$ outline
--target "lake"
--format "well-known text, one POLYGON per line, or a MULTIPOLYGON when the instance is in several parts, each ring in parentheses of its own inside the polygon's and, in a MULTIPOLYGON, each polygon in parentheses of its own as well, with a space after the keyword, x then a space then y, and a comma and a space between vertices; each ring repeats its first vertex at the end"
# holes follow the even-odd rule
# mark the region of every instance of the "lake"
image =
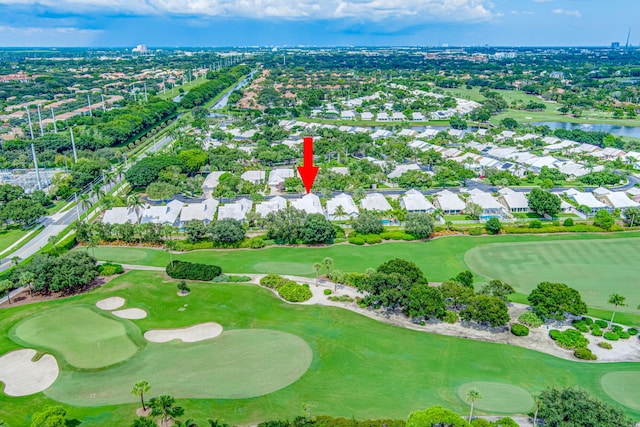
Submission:
POLYGON ((532 125, 541 126, 545 125, 552 129, 563 129, 572 130, 579 129, 584 131, 597 132, 605 132, 614 135, 640 138, 640 127, 615 125, 609 124, 582 124, 567 122, 533 122, 532 125))

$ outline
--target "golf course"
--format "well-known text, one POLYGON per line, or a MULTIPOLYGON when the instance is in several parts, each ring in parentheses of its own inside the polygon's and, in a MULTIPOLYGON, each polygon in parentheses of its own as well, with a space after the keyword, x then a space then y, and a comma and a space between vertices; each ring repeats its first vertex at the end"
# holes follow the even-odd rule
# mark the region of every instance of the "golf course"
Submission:
MULTIPOLYGON (((463 414, 470 409, 464 395, 471 388, 479 390, 484 398, 476 404, 477 414, 525 414, 533 408, 533 396, 549 386, 578 386, 609 403, 618 405, 630 416, 640 419, 640 368, 637 363, 589 363, 567 360, 524 348, 415 331, 380 322, 341 308, 316 305, 296 305, 283 302, 269 290, 252 284, 189 282, 191 292, 184 297, 176 294, 176 282, 161 271, 133 270, 89 292, 77 296, 4 309, 0 313, 0 357, 25 348, 53 355, 60 369, 55 381, 38 393, 15 397, 0 393, 0 417, 11 425, 29 425, 29 415, 48 404, 63 404, 69 418, 82 420, 82 426, 130 425, 140 399, 129 392, 134 382, 146 379, 152 386, 147 398, 167 393, 176 397, 195 421, 218 418, 234 424, 253 424, 268 419, 299 416, 303 403, 312 404, 313 413, 360 419, 383 418, 405 419, 411 411, 438 404, 463 414), (197 327, 204 324, 221 325, 215 336, 199 340, 149 341, 147 332, 197 327), (134 320, 118 317, 111 309, 142 309, 147 316, 134 320), (112 308, 106 301, 119 300, 112 308)), ((579 289, 589 305, 607 310, 606 296, 614 290, 627 296, 630 306, 626 315, 631 317, 640 294, 634 292, 633 261, 640 248, 640 233, 536 236, 448 237, 426 242, 389 243, 372 246, 336 245, 322 248, 278 247, 256 250, 212 250, 173 254, 173 258, 219 265, 228 273, 273 273, 315 276, 313 264, 331 256, 338 270, 362 271, 395 257, 415 261, 431 281, 443 281, 468 268, 479 274, 478 283, 493 278, 508 280, 521 295, 527 293, 541 280, 564 282, 579 289)), ((170 262, 168 252, 142 248, 96 247, 95 254, 100 260, 163 267, 170 262)))

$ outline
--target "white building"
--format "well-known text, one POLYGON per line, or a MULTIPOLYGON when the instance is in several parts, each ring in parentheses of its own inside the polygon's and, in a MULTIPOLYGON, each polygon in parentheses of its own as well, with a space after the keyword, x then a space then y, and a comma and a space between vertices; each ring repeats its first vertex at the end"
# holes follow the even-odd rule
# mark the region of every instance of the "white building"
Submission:
POLYGON ((194 220, 199 220, 209 224, 213 220, 219 203, 216 199, 209 198, 200 203, 195 203, 185 204, 182 208, 180 215, 180 227, 184 227, 187 222, 194 220))
POLYGON ((241 176, 241 179, 252 183, 253 184, 261 184, 265 182, 266 176, 266 172, 262 170, 252 170, 244 172, 241 176))
POLYGON ((286 179, 295 177, 295 172, 293 168, 275 168, 277 169, 272 169, 269 175, 268 185, 272 187, 279 185, 279 184, 283 184, 286 179))
POLYGON ((359 211, 353 199, 349 194, 342 193, 330 199, 326 203, 326 208, 328 219, 332 221, 339 220, 344 220, 354 218, 358 216, 359 211), (343 216, 335 214, 340 206, 344 212, 343 216))
POLYGON ((436 209, 430 201, 420 192, 414 189, 413 189, 406 192, 401 198, 400 203, 403 208, 409 212, 416 212, 433 213, 436 209))
POLYGON ((360 202, 361 210, 368 210, 380 212, 386 212, 392 210, 391 206, 383 194, 379 193, 368 193, 360 202))
POLYGON ((141 224, 150 223, 161 225, 176 225, 178 217, 179 216, 183 206, 182 202, 178 200, 173 200, 164 206, 148 206, 142 213, 140 221, 141 224))
POLYGON ((623 210, 627 209, 631 207, 639 207, 640 205, 627 196, 624 192, 610 192, 597 196, 598 200, 599 200, 610 206, 615 209, 619 209, 623 210))
POLYGON ((295 208, 303 211, 309 214, 323 214, 324 216, 324 211, 321 205, 320 200, 318 196, 312 193, 309 193, 299 199, 291 200, 291 205, 295 208))
POLYGON ((580 206, 585 206, 589 208, 590 212, 582 212, 591 215, 595 215, 596 211, 605 209, 611 211, 614 209, 610 207, 596 199, 592 193, 584 192, 580 192, 576 190, 569 190, 566 194, 580 206))
POLYGON ((434 206, 441 210, 443 214, 452 215, 461 214, 464 210, 466 206, 465 202, 459 198, 457 194, 445 189, 435 194, 434 199, 434 206))
POLYGON ((511 189, 507 188, 503 188, 498 191, 500 195, 497 200, 506 207, 510 213, 526 213, 531 211, 528 205, 528 200, 525 194, 521 192, 516 192, 511 189))
POLYGON ((469 203, 473 203, 478 205, 482 208, 481 219, 484 219, 492 217, 504 217, 505 211, 505 207, 494 198, 490 193, 486 193, 479 190, 472 190, 470 196, 467 201, 469 203))
POLYGON ((390 179, 396 179, 403 175, 405 173, 411 170, 418 170, 419 172, 420 168, 419 165, 415 164, 402 164, 404 165, 399 165, 391 172, 386 176, 390 179))
POLYGON ((227 172, 225 171, 214 171, 209 173, 205 179, 202 185, 203 192, 206 197, 210 197, 214 189, 218 186, 220 177, 227 172))
POLYGON ((106 210, 102 219, 102 222, 106 224, 124 224, 126 223, 137 224, 139 220, 139 216, 137 212, 133 209, 126 207, 117 207, 106 210))
POLYGON ((267 201, 262 202, 256 205, 255 212, 263 218, 265 218, 269 213, 278 211, 286 208, 287 202, 282 196, 277 196, 267 201))
POLYGON ((218 211, 218 220, 230 218, 242 221, 246 220, 247 213, 251 211, 253 204, 251 200, 244 198, 239 200, 234 203, 219 206, 218 211))

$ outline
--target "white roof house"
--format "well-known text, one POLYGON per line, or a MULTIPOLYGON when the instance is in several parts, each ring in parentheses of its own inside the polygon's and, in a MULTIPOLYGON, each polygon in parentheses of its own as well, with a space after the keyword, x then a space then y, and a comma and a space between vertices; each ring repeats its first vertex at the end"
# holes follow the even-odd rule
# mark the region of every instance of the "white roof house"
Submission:
POLYGON ((286 208, 287 202, 282 196, 277 196, 267 201, 262 202, 256 205, 255 211, 263 218, 267 216, 269 213, 278 211, 286 208))
POLYGON ((204 182, 203 182, 202 187, 204 194, 209 193, 218 186, 220 177, 227 172, 225 171, 213 171, 207 175, 204 182))
POLYGON ((244 198, 239 200, 234 203, 219 206, 218 211, 218 220, 230 218, 242 221, 246 220, 246 215, 251 209, 253 204, 251 200, 244 198))
POLYGON ((500 195, 497 200, 502 203, 511 213, 518 212, 528 212, 530 211, 527 198, 524 193, 514 191, 508 188, 504 188, 499 190, 500 195))
POLYGON ((412 120, 417 121, 426 121, 426 118, 423 113, 419 112, 413 112, 412 115, 412 120))
POLYGON ((357 217, 359 210, 353 199, 350 195, 343 193, 342 193, 326 201, 326 205, 327 215, 329 220, 343 220, 351 218, 357 217), (340 216, 336 215, 336 212, 340 206, 345 213, 346 214, 340 216))
POLYGON ((347 167, 332 167, 329 169, 332 173, 333 172, 340 175, 349 175, 350 173, 349 168, 347 167))
POLYGON ((138 223, 139 218, 137 212, 133 209, 126 207, 117 207, 106 210, 102 219, 102 222, 106 224, 120 224, 129 223, 134 224, 138 223))
POLYGON ((321 205, 320 200, 318 196, 312 193, 309 193, 299 199, 291 200, 291 205, 295 208, 303 211, 309 214, 324 214, 324 211, 321 205))
POLYGON ((398 178, 404 174, 405 173, 411 170, 420 170, 420 169, 419 165, 415 164, 403 164, 398 166, 386 176, 390 179, 394 179, 398 178))
POLYGON ((279 184, 284 183, 285 179, 292 178, 296 175, 293 168, 276 168, 270 171, 268 183, 269 186, 276 186, 279 184))
POLYGON ((389 114, 385 112, 381 112, 377 114, 376 119, 378 121, 389 121, 390 119, 389 114))
POLYGON ((434 205, 438 208, 445 214, 458 214, 465 210, 466 205, 465 202, 460 199, 456 194, 450 191, 445 189, 435 194, 434 199, 434 205))
POLYGON ((361 113, 361 120, 373 120, 374 115, 370 112, 365 112, 361 113))
POLYGON ((621 209, 626 209, 632 207, 639 207, 640 204, 634 201, 630 198, 623 192, 609 192, 598 197, 599 200, 614 208, 621 209))
POLYGON ((149 223, 175 225, 183 206, 182 202, 178 200, 173 200, 165 206, 148 206, 142 213, 140 221, 141 224, 149 223))
POLYGON ((184 205, 180 214, 180 222, 182 226, 187 222, 193 220, 199 220, 206 223, 212 221, 219 204, 219 200, 209 198, 200 203, 192 203, 184 205))
POLYGON ((435 211, 436 209, 432 203, 420 192, 414 189, 413 189, 406 192, 401 198, 400 202, 401 206, 409 212, 423 212, 430 213, 435 211))
POLYGON ((341 119, 354 120, 356 117, 355 112, 350 110, 344 110, 346 111, 342 111, 340 115, 341 117, 341 119))
POLYGON ((368 210, 380 212, 384 212, 392 210, 391 206, 383 194, 379 193, 369 193, 360 201, 360 205, 363 210, 368 210))
POLYGON ((483 211, 481 216, 485 218, 492 217, 500 217, 504 216, 504 206, 495 199, 490 193, 486 193, 481 191, 472 191, 470 196, 467 201, 478 205, 482 207, 483 211))
POLYGON ((613 209, 596 199, 592 193, 575 191, 570 192, 572 193, 567 192, 567 195, 573 200, 581 206, 586 206, 590 208, 593 214, 594 213, 599 210, 605 209, 610 210, 613 209))
POLYGON ((243 180, 256 184, 264 183, 266 178, 266 172, 261 170, 250 170, 252 171, 247 171, 242 174, 241 177, 243 180))

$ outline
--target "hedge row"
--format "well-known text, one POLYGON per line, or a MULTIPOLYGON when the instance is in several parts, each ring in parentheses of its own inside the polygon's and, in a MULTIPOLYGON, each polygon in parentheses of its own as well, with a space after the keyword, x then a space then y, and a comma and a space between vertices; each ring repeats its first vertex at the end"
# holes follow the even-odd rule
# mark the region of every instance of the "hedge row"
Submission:
POLYGON ((124 270, 122 266, 123 265, 110 263, 105 263, 98 266, 98 271, 101 277, 102 276, 109 276, 117 274, 121 274, 125 271, 124 270))
POLYGON ((210 281, 221 274, 222 270, 219 266, 213 265, 186 262, 182 261, 174 261, 166 266, 166 271, 169 276, 173 278, 180 279, 196 280, 205 281, 210 281))

